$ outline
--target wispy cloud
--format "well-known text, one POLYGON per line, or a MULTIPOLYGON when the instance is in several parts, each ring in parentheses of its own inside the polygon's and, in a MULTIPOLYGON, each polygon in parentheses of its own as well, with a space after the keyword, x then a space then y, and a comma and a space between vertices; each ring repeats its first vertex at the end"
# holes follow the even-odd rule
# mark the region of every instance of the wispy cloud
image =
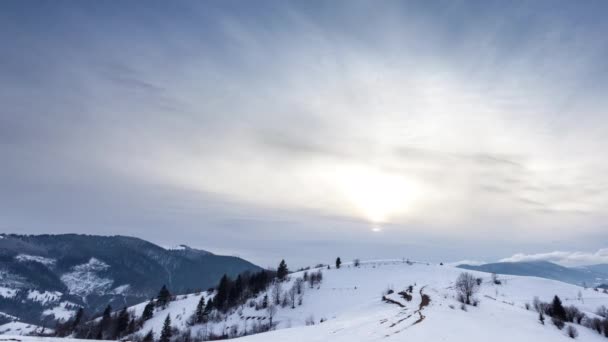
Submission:
MULTIPOLYGON (((514 252, 521 242, 548 234, 576 239, 596 233, 608 217, 608 161, 600 157, 608 149, 607 84, 605 56, 608 51, 604 5, 578 7, 567 1, 556 3, 525 2, 518 6, 496 2, 334 2, 320 3, 263 1, 237 6, 219 1, 178 1, 155 4, 60 1, 39 6, 11 1, 0 3, 0 40, 7 41, 0 57, 0 226, 23 230, 43 227, 132 227, 126 230, 160 237, 165 225, 197 232, 202 236, 230 237, 237 229, 216 224, 244 212, 265 224, 237 223, 250 228, 252 233, 239 235, 258 242, 256 233, 268 228, 281 235, 284 212, 300 223, 288 234, 295 239, 311 231, 332 240, 338 222, 370 234, 370 216, 381 217, 387 227, 373 238, 393 240, 390 230, 411 238, 428 233, 440 239, 483 240, 489 253, 510 243, 514 252), (148 216, 152 206, 155 220, 136 219, 148 216), (122 205, 127 188, 130 206, 122 205)), ((357 234, 345 234, 347 240, 367 241, 357 234)))

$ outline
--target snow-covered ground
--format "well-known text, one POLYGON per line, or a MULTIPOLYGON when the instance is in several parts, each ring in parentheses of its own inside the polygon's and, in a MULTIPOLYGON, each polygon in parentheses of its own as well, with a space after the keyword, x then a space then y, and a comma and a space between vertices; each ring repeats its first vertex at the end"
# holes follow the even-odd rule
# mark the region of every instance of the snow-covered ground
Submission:
POLYGON ((14 258, 18 261, 24 262, 28 261, 37 262, 42 264, 46 266, 54 266, 56 262, 56 260, 51 258, 46 258, 41 256, 37 256, 24 254, 19 254, 14 258))
POLYGON ((20 336, 24 335, 46 333, 51 333, 54 331, 49 329, 44 329, 41 327, 36 325, 19 322, 10 322, 0 326, 0 341, 7 337, 2 335, 16 335, 20 336))
MULTIPOLYGON (((468 307, 466 312, 461 309, 452 286, 457 277, 464 270, 449 266, 429 265, 422 263, 407 264, 402 261, 374 261, 362 263, 360 267, 344 264, 341 269, 322 269, 323 280, 319 287, 311 288, 305 283, 302 304, 293 309, 289 306, 283 308, 279 306, 273 321, 277 324, 277 331, 244 337, 243 341, 368 341, 377 340, 450 341, 464 339, 471 341, 554 341, 567 338, 565 331, 555 328, 548 318, 545 326, 538 323, 538 315, 533 309, 527 310, 525 304, 532 304, 534 296, 550 303, 554 295, 560 296, 565 305, 574 305, 591 316, 600 305, 608 305, 608 294, 556 281, 532 277, 500 276, 503 285, 493 285, 490 273, 470 272, 484 280, 477 297, 481 304, 477 307, 468 307), (413 285, 412 300, 408 302, 396 294, 409 286, 413 285), (388 297, 402 305, 382 301, 382 296, 389 287, 396 292, 388 297), (428 295, 431 301, 428 306, 420 308, 422 295, 428 295), (315 326, 306 326, 307 321, 314 321, 315 326)), ((208 331, 218 333, 236 328, 239 332, 250 331, 256 324, 268 322, 267 312, 244 305, 222 322, 191 327, 192 336, 208 331)), ((166 309, 157 311, 152 319, 146 322, 140 333, 152 330, 158 335, 167 314, 171 314, 173 325, 180 329, 187 328, 187 320, 194 311, 201 295, 209 296, 205 294, 181 296, 166 309)), ((605 341, 605 337, 578 325, 579 339, 605 341)), ((283 291, 287 292, 297 277, 301 277, 303 272, 290 274, 290 281, 282 284, 283 291)), ((140 316, 145 302, 131 309, 140 316)), ((255 300, 261 302, 264 293, 255 300)))
MULTIPOLYGON (((340 269, 322 269, 323 281, 312 289, 305 283, 301 305, 280 307, 273 319, 277 326, 275 331, 239 338, 242 342, 305 341, 465 341, 469 342, 502 341, 569 341, 565 330, 558 330, 548 319, 545 325, 539 324, 538 315, 533 309, 527 310, 525 304, 532 304, 534 296, 548 302, 556 295, 560 296, 565 305, 575 305, 589 316, 601 305, 608 305, 608 294, 556 281, 532 277, 500 276, 503 285, 494 285, 488 273, 470 272, 484 281, 476 296, 480 303, 477 307, 468 306, 466 311, 461 310, 453 286, 456 279, 464 270, 453 267, 420 263, 409 264, 402 261, 372 261, 362 263, 359 268, 346 264, 340 269), (412 285, 413 289, 410 302, 398 294, 412 285), (388 302, 381 299, 388 289, 394 290, 393 294, 387 295, 388 302), (427 304, 422 298, 427 296, 431 299, 427 304)), ((251 331, 255 325, 268 322, 267 311, 244 305, 220 322, 188 327, 186 323, 194 311, 201 296, 210 297, 208 293, 179 296, 165 309, 156 311, 153 318, 147 321, 139 333, 143 335, 152 329, 158 339, 165 317, 170 313, 173 326, 180 329, 190 328, 193 336, 211 331, 217 334, 228 330, 251 331)), ((606 341, 606 337, 582 326, 576 326, 580 341, 606 341)), ((303 272, 290 274, 290 280, 282 284, 283 291, 287 292, 293 283, 303 272)), ((129 309, 140 317, 146 303, 142 303, 129 309)), ((21 337, 22 342, 39 342, 43 340, 21 337)), ((254 300, 261 302, 263 293, 254 300)))
POLYGON ((27 298, 33 301, 36 301, 41 303, 42 304, 46 304, 56 302, 61 298, 62 294, 61 292, 55 291, 45 291, 41 292, 37 290, 30 290, 28 293, 27 298))

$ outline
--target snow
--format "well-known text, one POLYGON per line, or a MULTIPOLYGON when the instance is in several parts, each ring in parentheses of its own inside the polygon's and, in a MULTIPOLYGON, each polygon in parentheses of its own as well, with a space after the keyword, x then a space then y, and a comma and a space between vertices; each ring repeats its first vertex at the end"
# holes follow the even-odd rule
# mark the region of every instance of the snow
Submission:
POLYGON ((2 312, 0 312, 0 317, 4 317, 12 320, 15 321, 19 320, 19 318, 15 316, 2 312))
MULTIPOLYGON (((171 315, 173 326, 181 329, 186 328, 188 319, 189 319, 200 300, 201 296, 205 296, 207 302, 209 297, 207 293, 195 294, 177 296, 176 300, 169 305, 166 309, 157 309, 155 312, 154 317, 144 323, 143 328, 139 331, 146 332, 151 329, 159 333, 167 314, 171 315)), ((139 316, 141 316, 147 302, 144 302, 133 307, 129 310, 139 316)))
POLYGON ((105 293, 110 289, 113 283, 113 279, 104 278, 98 275, 97 272, 103 271, 111 267, 97 258, 91 258, 88 263, 79 265, 73 267, 71 272, 63 274, 61 277, 62 282, 66 285, 70 293, 82 296, 86 296, 93 293, 105 293))
MULTIPOLYGON (((500 275, 501 285, 493 285, 490 274, 459 269, 454 267, 391 260, 362 262, 360 268, 344 263, 341 269, 322 269, 324 279, 319 286, 312 289, 306 283, 302 306, 279 308, 273 320, 278 325, 274 331, 238 338, 239 342, 325 341, 340 342, 363 341, 414 341, 521 342, 539 342, 570 341, 565 332, 554 327, 548 318, 545 325, 540 325, 536 312, 524 307, 536 297, 548 302, 556 295, 560 296, 565 305, 574 305, 591 316, 599 305, 608 305, 608 294, 560 282, 541 278, 500 275), (480 302, 478 307, 468 306, 466 311, 461 310, 453 289, 454 281, 461 272, 468 272, 484 280, 476 297, 480 302), (413 286, 412 298, 409 302, 397 293, 413 286), (381 300, 389 288, 395 292, 386 296, 390 302, 381 300), (430 303, 423 305, 423 296, 430 296, 430 303), (314 325, 306 327, 306 321, 314 317, 314 325), (577 299, 580 290, 583 300, 577 299)), ((265 311, 244 305, 220 322, 187 327, 187 323, 202 295, 207 300, 213 295, 205 292, 201 294, 180 295, 164 309, 156 309, 152 319, 147 321, 138 333, 142 335, 152 329, 158 337, 166 316, 170 313, 173 326, 179 329, 190 328, 193 336, 206 330, 218 333, 236 326, 240 332, 251 329, 254 324, 268 322, 265 311)), ((582 326, 577 326, 580 341, 606 341, 605 337, 582 326)), ((19 339, 23 342, 78 342, 78 340, 27 337, 19 339)), ((282 287, 285 292, 303 272, 290 274, 290 280, 283 283, 282 287)), ((141 316, 146 302, 129 308, 135 315, 141 316)), ((256 298, 259 302, 265 293, 256 298)))
MULTIPOLYGON (((364 262, 357 268, 345 263, 340 269, 322 269, 323 280, 319 287, 312 289, 306 284, 302 305, 293 309, 289 306, 283 308, 279 307, 273 321, 277 323, 277 331, 242 337, 239 341, 245 342, 268 341, 374 341, 378 340, 399 341, 456 341, 465 340, 469 342, 502 341, 568 341, 564 330, 558 330, 547 320, 547 325, 540 325, 535 311, 525 309, 525 303, 531 303, 536 295, 543 301, 550 301, 554 295, 559 295, 565 305, 575 305, 591 316, 599 305, 608 305, 608 295, 588 289, 556 281, 532 277, 500 276, 504 285, 493 285, 490 274, 470 271, 474 275, 483 279, 481 290, 476 296, 480 301, 479 307, 468 307, 468 311, 461 310, 452 287, 455 280, 464 270, 449 266, 430 265, 422 263, 410 264, 398 260, 364 262), (410 285, 414 287, 412 301, 408 302, 396 294, 410 285), (388 297, 405 307, 385 302, 380 299, 389 287, 396 292, 388 297), (430 304, 420 310, 422 294, 430 296, 430 304), (306 326, 306 319, 314 318, 315 326, 306 326), (580 302, 576 296, 580 290, 584 299, 580 302)), ((173 326, 181 329, 186 327, 186 321, 194 311, 201 295, 192 295, 185 297, 180 296, 164 310, 157 311, 152 319, 147 321, 139 333, 144 334, 151 329, 159 334, 166 315, 171 314, 173 326)), ((205 330, 217 333, 228 330, 234 325, 241 331, 250 330, 255 323, 268 323, 265 311, 244 305, 221 322, 191 327, 192 336, 205 330)), ((605 341, 605 337, 581 326, 576 326, 582 341, 605 341)), ((290 280, 282 284, 283 291, 287 291, 296 278, 303 275, 299 272, 290 275, 290 280)), ((140 316, 145 302, 131 309, 140 316)), ((256 300, 261 301, 263 293, 256 300)))
POLYGON ((111 291, 114 294, 123 294, 127 291, 129 290, 130 286, 129 284, 124 284, 126 285, 122 285, 115 288, 111 291))
POLYGON ((54 266, 56 262, 56 260, 54 259, 38 256, 24 254, 20 254, 15 257, 16 261, 22 262, 31 261, 40 263, 46 266, 54 266))
POLYGON ((36 301, 42 304, 46 304, 55 302, 59 300, 62 296, 62 293, 57 291, 47 291, 41 292, 37 290, 30 290, 27 297, 29 300, 36 301))
POLYGON ((70 319, 75 312, 76 304, 67 301, 63 301, 58 305, 52 308, 43 311, 42 316, 54 316, 55 319, 62 321, 66 321, 70 319))
MULTIPOLYGON (((7 337, 2 335, 25 335, 35 333, 39 333, 43 331, 43 328, 35 325, 19 322, 12 322, 0 325, 0 341, 12 341, 9 339, 7 337)), ((49 329, 44 330, 47 334, 53 331, 49 329)))
POLYGON ((14 298, 18 290, 10 288, 6 287, 1 287, 0 285, 0 297, 9 298, 14 298))

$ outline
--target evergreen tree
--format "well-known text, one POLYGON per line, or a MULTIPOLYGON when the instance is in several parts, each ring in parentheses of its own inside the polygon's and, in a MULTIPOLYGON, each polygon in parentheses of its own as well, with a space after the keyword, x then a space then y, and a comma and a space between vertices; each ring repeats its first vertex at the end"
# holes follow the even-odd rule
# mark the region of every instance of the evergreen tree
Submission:
POLYGON ((135 318, 136 317, 131 317, 131 318, 128 325, 126 334, 134 334, 137 329, 137 324, 135 318))
POLYGON ((339 269, 341 265, 342 262, 341 261, 340 257, 338 257, 335 262, 336 268, 337 269, 339 269))
POLYGON ((81 307, 80 307, 77 312, 73 320, 71 328, 72 331, 76 331, 82 321, 84 314, 84 309, 81 307))
POLYGON ((142 314, 141 318, 144 322, 152 318, 153 317, 155 305, 153 300, 151 298, 150 300, 146 305, 142 314))
POLYGON ((206 310, 205 303, 205 298, 206 297, 202 296, 197 305, 197 307, 195 313, 195 323, 203 323, 205 320, 205 308, 206 310))
POLYGON ((164 322, 159 342, 169 342, 171 341, 172 333, 171 321, 170 314, 168 314, 164 322))
POLYGON ((97 338, 99 339, 103 339, 111 334, 107 333, 110 328, 112 322, 112 318, 111 315, 112 309, 110 305, 108 305, 105 309, 102 315, 102 319, 100 321, 98 333, 97 338))
POLYGON ((142 342, 153 342, 154 340, 154 334, 152 330, 149 330, 148 332, 143 338, 142 342))
POLYGON ((243 279, 242 278, 240 274, 239 274, 234 284, 236 302, 239 302, 242 297, 244 289, 243 279))
POLYGON ((289 272, 287 266, 285 262, 285 260, 282 260, 279 265, 278 269, 277 270, 277 278, 281 281, 285 280, 289 272))
POLYGON ((230 290, 231 284, 230 280, 226 274, 221 278, 217 288, 217 292, 213 302, 215 307, 219 310, 223 310, 226 306, 226 302, 227 302, 230 290))
POLYGON ((157 305, 160 307, 166 307, 169 302, 171 298, 171 294, 165 285, 164 284, 159 292, 157 299, 157 305))
POLYGON ((262 303, 262 308, 266 309, 268 306, 268 295, 266 295, 268 294, 264 295, 262 303))
POLYGON ((214 306, 213 301, 214 300, 210 299, 204 309, 203 313, 203 317, 204 321, 207 321, 210 314, 213 309, 214 306))
POLYGON ((116 320, 114 335, 114 339, 121 337, 126 333, 130 319, 130 316, 128 312, 126 307, 124 307, 119 313, 116 320))
POLYGON ((553 300, 552 305, 552 316, 561 320, 562 321, 566 321, 566 312, 559 297, 556 295, 553 300))

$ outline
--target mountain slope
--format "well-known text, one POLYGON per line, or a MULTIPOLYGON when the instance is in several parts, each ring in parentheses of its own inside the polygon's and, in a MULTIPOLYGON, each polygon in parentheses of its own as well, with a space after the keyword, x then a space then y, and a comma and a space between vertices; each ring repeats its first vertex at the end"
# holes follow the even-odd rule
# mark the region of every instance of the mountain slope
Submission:
POLYGON ((589 286, 596 286, 608 281, 608 265, 599 265, 570 268, 544 261, 537 261, 533 262, 507 262, 491 263, 477 266, 467 265, 459 265, 460 268, 484 272, 511 275, 532 276, 561 281, 577 285, 587 284, 589 286))
POLYGON ((91 313, 100 311, 108 304, 119 307, 143 301, 155 295, 161 286, 166 284, 173 293, 185 293, 214 286, 223 274, 235 275, 247 270, 256 270, 260 268, 237 257, 221 256, 187 247, 176 250, 168 250, 146 241, 132 237, 65 234, 61 235, 2 235, 0 241, 0 312, 17 317, 29 323, 40 323, 53 319, 67 319, 78 306, 83 306, 91 313))
MULTIPOLYGON (((568 341, 565 331, 556 329, 548 320, 544 326, 538 323, 538 312, 524 308, 537 296, 544 301, 550 301, 555 294, 561 297, 565 305, 575 305, 589 316, 601 305, 608 305, 608 294, 561 282, 533 277, 501 276, 504 285, 493 285, 489 273, 471 272, 484 281, 476 297, 481 301, 478 307, 469 306, 464 312, 455 298, 454 281, 463 270, 453 267, 422 264, 409 265, 400 261, 363 262, 359 268, 348 264, 339 269, 323 270, 323 282, 313 288, 306 286, 301 305, 279 307, 273 320, 278 330, 240 338, 239 341, 376 341, 380 340, 407 341, 466 341, 471 342, 492 340, 503 341, 568 341), (411 302, 406 300, 398 294, 412 284, 411 302), (382 297, 390 287, 395 291, 383 302, 382 297), (429 296, 430 302, 423 301, 423 296, 429 296), (313 321, 315 326, 306 326, 313 321), (582 298, 578 299, 579 290, 582 298)), ((255 305, 245 304, 217 322, 189 327, 186 323, 194 311, 202 294, 209 299, 212 295, 205 293, 180 296, 165 309, 158 309, 139 331, 140 336, 151 330, 158 336, 167 313, 171 315, 173 326, 182 331, 189 329, 193 337, 211 333, 236 336, 256 330, 256 326, 270 322, 267 310, 256 310, 255 305)), ((582 341, 605 341, 605 337, 581 326, 577 326, 582 341)), ((303 272, 290 274, 290 280, 281 284, 285 295, 296 279, 303 276, 303 272)), ((137 316, 142 314, 144 303, 130 309, 137 316)), ((252 301, 259 303, 263 300, 263 293, 252 301)), ((272 289, 267 294, 272 298, 272 289)))

